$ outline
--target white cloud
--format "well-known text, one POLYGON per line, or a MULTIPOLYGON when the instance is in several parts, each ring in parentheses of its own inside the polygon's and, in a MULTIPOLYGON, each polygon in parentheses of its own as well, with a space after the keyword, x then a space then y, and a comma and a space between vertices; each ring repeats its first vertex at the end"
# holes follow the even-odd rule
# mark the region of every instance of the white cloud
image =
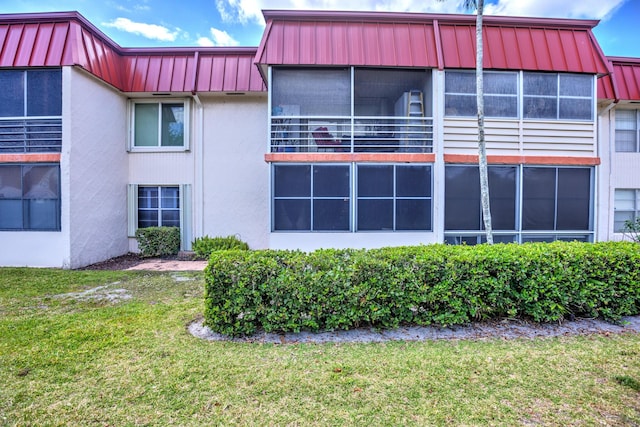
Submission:
MULTIPOLYGON (((467 12, 462 6, 463 0, 361 0, 347 3, 343 0, 216 0, 216 6, 224 22, 255 23, 264 25, 262 9, 326 10, 350 10, 439 13, 463 13, 467 12)), ((536 16, 570 18, 605 19, 624 2, 638 0, 582 0, 578 1, 558 0, 499 0, 490 2, 485 0, 485 14, 491 14, 517 16, 536 16)))
POLYGON ((485 10, 486 14, 517 16, 531 16, 565 18, 604 19, 608 17, 627 0, 582 0, 578 1, 540 0, 499 0, 497 4, 487 4, 485 10))
POLYGON ((240 43, 225 31, 219 30, 215 28, 210 28, 211 38, 206 37, 202 37, 198 38, 197 43, 200 46, 238 46, 240 43))
POLYGON ((119 30, 135 34, 140 35, 146 38, 163 41, 175 41, 180 31, 177 29, 173 32, 166 27, 154 24, 151 24, 134 22, 126 18, 120 17, 111 22, 103 23, 104 26, 115 28, 119 30))

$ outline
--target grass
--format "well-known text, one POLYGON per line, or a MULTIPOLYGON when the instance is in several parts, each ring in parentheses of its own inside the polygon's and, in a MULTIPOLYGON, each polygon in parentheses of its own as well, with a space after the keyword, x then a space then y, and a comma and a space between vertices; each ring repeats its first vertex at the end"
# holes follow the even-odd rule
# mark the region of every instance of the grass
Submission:
POLYGON ((597 335, 528 340, 393 342, 378 344, 310 344, 278 345, 203 341, 188 334, 185 326, 202 313, 202 273, 89 272, 30 269, 0 269, 0 425, 92 425, 107 426, 138 425, 420 425, 548 425, 640 425, 640 334, 597 335), (131 297, 117 301, 83 299, 70 294, 100 287, 99 293, 131 297))

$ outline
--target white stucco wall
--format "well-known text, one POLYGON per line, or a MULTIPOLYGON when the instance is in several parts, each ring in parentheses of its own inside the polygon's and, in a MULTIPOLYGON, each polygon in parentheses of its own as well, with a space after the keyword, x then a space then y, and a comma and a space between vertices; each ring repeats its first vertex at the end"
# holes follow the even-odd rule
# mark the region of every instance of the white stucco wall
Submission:
POLYGON ((69 196, 70 266, 76 268, 123 254, 128 251, 127 228, 127 173, 128 167, 126 154, 127 110, 126 96, 77 68, 66 68, 64 78, 69 84, 68 103, 64 105, 65 123, 65 136, 70 142, 70 152, 64 160, 68 164, 69 184, 66 192, 69 196))
POLYGON ((25 267, 68 267, 69 261, 68 252, 68 230, 63 227, 62 232, 35 232, 31 231, 15 232, 0 232, 0 266, 25 267))
MULTIPOLYGON (((202 235, 216 236, 237 235, 255 249, 269 247, 269 169, 264 157, 267 147, 267 96, 223 96, 202 99, 204 120, 203 139, 204 155, 202 169, 203 192, 202 197, 202 212, 195 215, 198 221, 202 220, 202 224, 194 224, 194 230, 201 230, 202 235)), ((194 201, 199 186, 197 182, 194 188, 194 201)))

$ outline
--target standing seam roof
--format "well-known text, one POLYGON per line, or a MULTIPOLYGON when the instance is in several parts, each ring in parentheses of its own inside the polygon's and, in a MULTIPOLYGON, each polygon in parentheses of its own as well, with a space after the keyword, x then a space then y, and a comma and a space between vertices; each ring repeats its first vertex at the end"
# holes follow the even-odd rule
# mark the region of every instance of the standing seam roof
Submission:
POLYGON ((0 14, 0 67, 33 67, 78 66, 120 90, 127 92, 214 92, 261 92, 267 89, 253 61, 256 53, 256 48, 184 48, 162 49, 126 49, 119 46, 96 28, 77 12, 58 12, 53 13, 19 14, 0 14), (217 68, 215 73, 205 71, 202 81, 206 80, 210 83, 196 85, 201 60, 208 58, 222 59, 223 69, 217 68), (235 73, 239 78, 228 78, 235 73))
MULTIPOLYGON (((392 66, 446 68, 475 68, 475 15, 452 15, 389 13, 263 11, 268 26, 256 56, 256 63, 264 65, 333 65, 392 66)), ((508 69, 605 74, 609 73, 608 63, 591 31, 598 21, 539 18, 521 18, 485 16, 483 22, 484 50, 484 67, 494 69, 508 69)))

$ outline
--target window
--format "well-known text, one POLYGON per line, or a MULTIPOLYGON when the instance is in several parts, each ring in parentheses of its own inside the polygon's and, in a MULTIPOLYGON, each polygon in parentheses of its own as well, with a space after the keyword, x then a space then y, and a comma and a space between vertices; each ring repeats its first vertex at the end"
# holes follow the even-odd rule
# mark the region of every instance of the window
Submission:
MULTIPOLYGON (((489 178, 489 190, 494 238, 495 242, 521 241, 588 240, 592 239, 592 169, 576 167, 542 167, 490 166, 488 170, 489 178)), ((445 241, 451 243, 463 243, 472 244, 484 242, 482 214, 480 195, 479 175, 477 166, 448 165, 445 169, 445 241)))
POLYGON ((60 69, 41 69, 13 70, 0 70, 0 139, 0 153, 51 152, 60 152, 62 141, 62 75, 60 69))
POLYGON ((586 168, 524 167, 523 172, 523 197, 522 230, 577 230, 584 231, 591 230, 591 168, 586 168))
POLYGON ((0 165, 0 230, 17 230, 60 231, 60 170, 59 165, 31 164, 12 164, 10 165, 0 165))
POLYGON ((615 148, 617 152, 640 152, 639 134, 638 132, 639 128, 638 124, 640 120, 640 113, 636 110, 616 110, 615 117, 615 148))
POLYGON ((134 102, 133 107, 133 148, 155 148, 159 147, 170 148, 182 148, 187 146, 187 129, 185 124, 188 123, 187 116, 186 102, 134 102))
MULTIPOLYGON (((483 73, 484 103, 484 112, 487 117, 499 117, 518 118, 518 72, 496 72, 488 71, 483 73)), ((477 116, 476 90, 476 76, 474 72, 468 71, 445 71, 445 115, 450 116, 477 116)))
POLYGON ((273 165, 273 231, 350 231, 350 167, 346 165, 273 165))
MULTIPOLYGON (((482 217, 479 170, 477 166, 446 166, 445 171, 445 230, 484 230, 484 224, 482 217)), ((488 171, 490 202, 492 213, 492 225, 494 230, 516 230, 517 167, 513 166, 489 166, 488 171)))
POLYGON ((615 189, 614 212, 614 232, 623 232, 624 230, 626 221, 636 221, 640 216, 640 189, 615 189))
POLYGON ((387 230, 432 230, 431 214, 432 210, 432 203, 431 166, 425 165, 358 165, 357 188, 357 231, 387 230))
POLYGON ((523 118, 529 119, 574 120, 593 120, 593 75, 551 73, 523 72, 523 118))
POLYGON ((155 227, 165 226, 166 227, 180 227, 180 192, 178 186, 138 186, 138 228, 155 227))

